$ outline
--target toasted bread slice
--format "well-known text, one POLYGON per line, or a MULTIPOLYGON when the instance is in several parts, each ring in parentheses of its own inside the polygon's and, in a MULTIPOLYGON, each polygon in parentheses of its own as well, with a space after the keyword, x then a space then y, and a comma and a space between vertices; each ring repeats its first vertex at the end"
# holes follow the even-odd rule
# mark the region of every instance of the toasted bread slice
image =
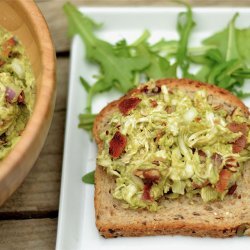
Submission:
MULTIPOLYGON (((123 236, 169 235, 180 235, 222 237, 230 237, 236 235, 250 235, 250 165, 248 161, 245 168, 243 175, 237 183, 238 186, 236 192, 232 195, 227 195, 223 201, 204 203, 200 197, 195 197, 191 199, 184 196, 177 199, 161 199, 161 205, 164 207, 155 212, 140 209, 136 210, 124 208, 119 200, 113 199, 112 192, 115 186, 115 178, 107 174, 105 170, 100 166, 96 166, 95 179, 95 201, 96 225, 101 235, 107 238, 123 236)), ((229 92, 213 85, 204 84, 199 82, 185 79, 165 79, 157 81, 158 86, 166 85, 170 88, 180 88, 189 95, 200 89, 205 89, 210 96, 213 103, 223 105, 228 111, 232 111, 238 106, 249 118, 249 110, 241 101, 229 92)), ((124 99, 136 93, 141 87, 140 85, 138 89, 132 90, 125 96, 116 101, 112 102, 104 108, 96 118, 94 125, 93 132, 99 150, 102 150, 102 142, 99 137, 100 132, 104 130, 110 117, 118 108, 118 104, 124 99)))

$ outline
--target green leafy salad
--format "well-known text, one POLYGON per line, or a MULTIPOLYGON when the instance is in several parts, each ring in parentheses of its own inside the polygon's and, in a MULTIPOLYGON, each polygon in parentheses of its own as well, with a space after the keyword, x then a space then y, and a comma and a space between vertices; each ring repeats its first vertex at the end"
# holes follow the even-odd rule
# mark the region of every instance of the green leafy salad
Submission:
POLYGON ((178 77, 188 78, 216 85, 232 92, 237 96, 241 98, 250 96, 250 93, 246 93, 242 92, 242 88, 245 84, 245 80, 250 78, 250 28, 240 29, 236 27, 235 23, 239 15, 235 14, 225 29, 214 34, 202 41, 200 47, 189 47, 189 39, 196 24, 193 18, 192 8, 186 4, 187 11, 179 13, 177 21, 177 31, 179 35, 179 40, 167 40, 164 38, 153 44, 149 43, 150 36, 150 31, 145 30, 140 37, 130 44, 128 44, 125 38, 114 44, 112 44, 97 37, 95 31, 101 29, 102 25, 98 24, 93 20, 82 13, 72 4, 68 3, 64 5, 65 13, 68 19, 70 35, 80 35, 84 43, 86 50, 86 57, 90 62, 95 63, 100 67, 99 74, 95 75, 96 82, 91 86, 83 77, 80 78, 83 86, 88 93, 86 113, 80 115, 80 122, 78 126, 88 131, 91 131, 95 115, 91 113, 93 96, 98 93, 108 91, 113 88, 125 93, 139 84, 142 78, 147 80, 165 78, 177 78, 177 69, 181 69, 178 77), (193 64, 200 68, 196 74, 191 74, 190 67, 193 64))
MULTIPOLYGON (((194 20, 191 7, 185 3, 186 11, 179 13, 177 23, 178 40, 167 40, 163 38, 153 44, 149 43, 150 31, 146 30, 130 45, 124 38, 113 45, 97 37, 95 31, 103 27, 79 11, 72 4, 68 3, 63 7, 69 23, 69 33, 73 35, 78 34, 82 39, 86 48, 86 58, 91 62, 99 65, 99 74, 94 76, 96 80, 94 84, 88 83, 84 78, 80 77, 81 82, 88 94, 86 111, 80 115, 79 127, 88 131, 92 130, 93 122, 96 115, 92 113, 92 105, 93 97, 98 93, 114 88, 123 93, 137 87, 141 79, 145 79, 150 82, 140 86, 141 92, 130 98, 125 106, 134 106, 128 112, 119 106, 119 110, 113 114, 109 122, 109 128, 99 135, 104 144, 103 148, 98 152, 97 163, 105 168, 109 174, 117 176, 116 187, 113 194, 114 197, 125 202, 130 208, 146 208, 152 211, 158 210, 158 200, 163 197, 176 198, 184 194, 188 196, 199 195, 206 202, 224 198, 227 193, 233 193, 237 186, 236 182, 242 171, 244 163, 250 159, 250 148, 249 117, 238 109, 234 110, 233 115, 229 115, 227 109, 215 107, 209 100, 206 91, 200 90, 191 97, 177 88, 171 90, 164 86, 158 86, 155 80, 165 78, 176 78, 180 77, 201 81, 227 89, 240 98, 249 97, 250 93, 243 93, 242 88, 250 76, 250 28, 240 29, 235 26, 238 14, 234 15, 226 28, 201 41, 200 47, 189 47, 190 36, 196 24, 194 20), (190 71, 191 65, 196 65, 198 70, 195 74, 190 71), (148 93, 152 94, 149 99, 148 93)), ((92 172, 83 177, 83 181, 87 183, 93 183, 94 174, 92 172)))

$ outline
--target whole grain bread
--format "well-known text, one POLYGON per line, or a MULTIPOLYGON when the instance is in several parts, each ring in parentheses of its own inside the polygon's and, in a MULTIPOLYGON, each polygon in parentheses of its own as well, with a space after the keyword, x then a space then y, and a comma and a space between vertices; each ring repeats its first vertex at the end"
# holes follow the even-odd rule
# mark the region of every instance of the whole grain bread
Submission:
MULTIPOLYGON (((95 201, 96 225, 101 235, 107 238, 123 236, 169 235, 180 235, 220 237, 230 237, 236 235, 250 235, 250 164, 247 162, 242 177, 237 184, 238 186, 236 192, 232 195, 227 195, 223 201, 204 203, 200 197, 195 197, 191 199, 184 196, 177 199, 161 199, 160 204, 164 207, 156 212, 152 212, 140 209, 137 210, 127 209, 122 206, 121 202, 113 198, 112 193, 115 186, 115 178, 107 174, 105 170, 100 166, 96 166, 95 179, 95 201)), ((229 92, 218 87, 187 79, 164 79, 157 81, 157 86, 167 85, 169 89, 174 88, 180 88, 190 96, 199 89, 205 89, 209 95, 210 101, 214 104, 218 104, 223 105, 225 109, 231 112, 238 106, 249 118, 249 110, 240 100, 229 92)), ((93 134, 99 150, 102 150, 102 142, 99 136, 100 132, 106 130, 107 122, 112 115, 118 108, 118 104, 125 98, 135 95, 144 85, 132 90, 125 96, 107 105, 99 114, 96 118, 94 123, 93 134)))

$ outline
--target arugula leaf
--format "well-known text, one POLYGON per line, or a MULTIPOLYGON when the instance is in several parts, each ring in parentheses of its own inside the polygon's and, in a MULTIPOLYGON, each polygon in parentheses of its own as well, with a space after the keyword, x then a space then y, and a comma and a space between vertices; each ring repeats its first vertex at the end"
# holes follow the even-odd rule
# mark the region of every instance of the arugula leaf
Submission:
POLYGON ((241 90, 234 90, 235 94, 240 98, 245 98, 250 97, 250 92, 244 92, 241 90))
POLYGON ((145 42, 147 42, 150 36, 150 32, 147 30, 145 30, 139 38, 131 44, 131 47, 135 47, 145 42))
POLYGON ((250 66, 250 28, 245 28, 247 29, 236 29, 236 33, 238 49, 239 53, 240 54, 242 58, 245 62, 247 66, 250 66))
POLYGON ((92 129, 93 125, 96 115, 97 114, 80 114, 79 117, 79 122, 78 127, 81 128, 85 129, 85 130, 90 132, 92 129))
MULTIPOLYGON (((92 61, 97 62, 100 66, 102 78, 102 83, 106 85, 105 89, 113 84, 120 91, 124 93, 131 89, 135 87, 133 79, 134 79, 134 71, 141 71, 147 67, 150 63, 145 57, 141 56, 130 57, 122 56, 117 56, 114 46, 102 40, 97 38, 94 34, 94 28, 99 27, 93 21, 84 15, 73 5, 67 2, 64 6, 64 10, 68 18, 70 30, 71 35, 75 34, 79 34, 84 42, 86 49, 86 54, 88 59, 92 61)), ((100 82, 98 82, 98 90, 100 87, 100 82)), ((92 90, 92 95, 97 92, 92 90)))
POLYGON ((89 90, 87 100, 86 111, 87 113, 91 113, 92 101, 94 95, 98 93, 110 90, 113 87, 112 82, 109 82, 105 81, 101 78, 95 82, 89 90))
POLYGON ((144 42, 140 44, 135 48, 138 55, 144 55, 151 63, 149 67, 144 70, 145 73, 149 80, 150 79, 157 79, 169 77, 176 77, 176 65, 170 67, 170 62, 169 64, 168 60, 154 52, 151 51, 150 46, 146 43, 144 42))
POLYGON ((245 78, 243 79, 248 78, 250 78, 250 69, 246 68, 237 70, 236 71, 232 73, 232 76, 240 78, 245 78))
POLYGON ((150 46, 151 51, 154 52, 159 53, 157 54, 163 55, 167 58, 172 59, 170 58, 175 58, 177 49, 178 47, 178 41, 174 40, 166 41, 168 40, 162 39, 160 40, 154 44, 150 46))
POLYGON ((236 34, 235 21, 239 14, 237 13, 236 13, 233 18, 230 22, 228 28, 228 34, 226 55, 225 60, 228 61, 230 60, 239 58, 239 55, 237 45, 236 34))
POLYGON ((92 88, 91 87, 87 81, 82 77, 80 77, 80 81, 86 92, 90 92, 88 91, 92 88))
MULTIPOLYGON (((132 50, 136 55, 148 57, 146 58, 151 62, 149 66, 148 67, 144 69, 143 73, 147 76, 148 79, 157 79, 169 77, 176 77, 176 72, 177 66, 176 64, 170 65, 169 61, 158 52, 163 52, 161 51, 156 51, 158 50, 160 46, 164 46, 166 50, 166 44, 169 43, 164 40, 159 41, 158 43, 154 45, 149 45, 148 41, 150 34, 148 30, 145 30, 141 36, 134 42, 130 45, 130 46, 132 50)), ((176 41, 175 44, 176 46, 176 41)))
POLYGON ((242 59, 242 61, 246 64, 250 64, 250 30, 249 28, 245 29, 237 29, 235 26, 235 22, 237 18, 239 15, 237 12, 233 17, 229 24, 227 28, 219 32, 218 32, 202 41, 203 44, 207 46, 209 45, 218 48, 222 55, 225 60, 228 61, 232 59, 242 59))
MULTIPOLYGON (((183 76, 185 77, 190 74, 188 73, 189 65, 189 61, 187 53, 188 43, 190 35, 192 30, 195 25, 193 18, 192 10, 189 4, 182 2, 180 3, 184 4, 187 8, 187 10, 188 11, 179 13, 177 21, 177 29, 179 33, 180 37, 176 54, 177 65, 178 64, 182 70, 183 76)), ((176 1, 179 2, 181 1, 176 1)))
POLYGON ((208 76, 210 72, 210 66, 206 65, 205 65, 196 73, 196 80, 202 81, 203 82, 207 82, 208 76))
POLYGON ((94 184, 94 179, 95 171, 92 171, 86 174, 82 177, 82 181, 87 184, 94 184))

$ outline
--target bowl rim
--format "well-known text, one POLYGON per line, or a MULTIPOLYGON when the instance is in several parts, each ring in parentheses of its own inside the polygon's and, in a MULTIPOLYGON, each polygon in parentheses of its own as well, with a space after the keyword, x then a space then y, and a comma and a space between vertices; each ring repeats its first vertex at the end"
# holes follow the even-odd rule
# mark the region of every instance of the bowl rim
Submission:
MULTIPOLYGON (((36 39, 38 42, 38 47, 40 51, 42 68, 41 73, 41 86, 39 86, 39 95, 36 96, 33 112, 19 140, 13 148, 4 159, 0 161, 0 183, 10 176, 12 171, 19 166, 25 155, 26 159, 30 156, 27 155, 28 150, 32 148, 33 141, 37 139, 41 141, 40 146, 35 153, 35 159, 37 158, 44 144, 46 137, 40 139, 41 129, 44 129, 47 136, 48 128, 44 128, 44 123, 43 125, 44 119, 48 119, 50 126, 55 104, 56 86, 55 70, 56 66, 55 52, 51 36, 45 19, 34 1, 30 0, 24 1, 20 0, 18 1, 13 1, 15 5, 18 3, 22 9, 26 13, 30 23, 30 26, 35 27, 39 27, 39 29, 33 28, 32 32, 36 35, 36 39)), ((26 167, 26 171, 23 178, 21 177, 14 190, 10 190, 8 196, 10 196, 21 183, 34 164, 34 160, 30 166, 26 167)))

